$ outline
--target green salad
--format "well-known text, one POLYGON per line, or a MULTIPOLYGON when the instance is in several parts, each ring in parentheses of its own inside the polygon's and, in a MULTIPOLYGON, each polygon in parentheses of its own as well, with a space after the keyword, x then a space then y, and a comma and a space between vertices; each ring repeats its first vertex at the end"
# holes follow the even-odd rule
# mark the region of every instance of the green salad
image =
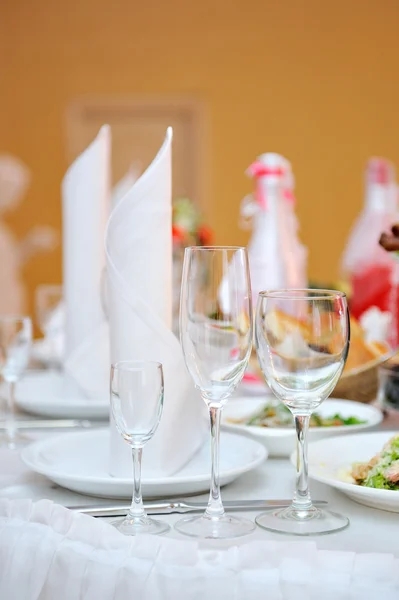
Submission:
POLYGON ((356 483, 361 486, 379 489, 395 490, 399 490, 399 433, 393 437, 383 446, 382 450, 367 463, 356 463, 352 466, 352 470, 351 474, 356 483))
MULTIPOLYGON (((252 414, 250 418, 246 417, 239 419, 229 419, 229 421, 238 424, 243 424, 248 426, 271 427, 293 427, 293 418, 291 413, 287 407, 281 403, 268 402, 256 414, 252 414)), ((366 421, 357 418, 353 416, 347 417, 337 413, 324 417, 317 413, 313 413, 310 420, 310 427, 329 427, 349 425, 357 425, 366 423, 366 421)))

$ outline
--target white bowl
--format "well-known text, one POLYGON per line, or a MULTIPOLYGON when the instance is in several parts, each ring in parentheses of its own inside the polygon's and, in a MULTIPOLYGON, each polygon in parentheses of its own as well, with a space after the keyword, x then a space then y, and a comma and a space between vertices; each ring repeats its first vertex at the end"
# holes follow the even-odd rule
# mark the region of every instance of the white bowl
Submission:
MULTIPOLYGON (((248 396, 241 396, 230 400, 226 405, 223 411, 222 422, 222 427, 226 430, 243 433, 263 442, 267 449, 270 457, 289 457, 296 447, 296 437, 294 428, 268 428, 231 423, 228 419, 237 419, 254 414, 268 401, 274 397, 266 396, 261 399, 248 396)), ((351 433, 365 430, 377 425, 381 422, 383 417, 381 411, 373 406, 348 400, 328 399, 315 411, 326 417, 338 412, 345 417, 353 416, 367 422, 363 424, 326 427, 313 427, 309 429, 309 442, 314 441, 328 437, 351 433)))
MULTIPOLYGON (((367 462, 382 449, 383 445, 393 436, 399 432, 385 431, 383 432, 370 432, 336 438, 332 437, 311 443, 308 448, 309 466, 309 477, 337 489, 358 503, 371 507, 393 512, 399 512, 399 490, 383 490, 359 486, 344 479, 350 479, 349 474, 353 463, 360 462, 367 462)), ((296 457, 294 453, 290 460, 295 464, 296 457)))

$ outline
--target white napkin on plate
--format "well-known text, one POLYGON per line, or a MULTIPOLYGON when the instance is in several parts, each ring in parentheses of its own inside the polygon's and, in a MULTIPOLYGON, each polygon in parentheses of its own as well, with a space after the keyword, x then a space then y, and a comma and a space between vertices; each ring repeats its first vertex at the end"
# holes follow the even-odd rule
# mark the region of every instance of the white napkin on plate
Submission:
MULTIPOLYGON (((171 159, 172 130, 168 129, 164 143, 154 161, 126 195, 117 204, 110 217, 106 234, 106 243, 108 282, 108 308, 110 328, 112 362, 124 360, 155 360, 163 363, 165 382, 164 410, 160 425, 154 437, 145 447, 143 463, 147 475, 166 476, 180 469, 199 448, 206 434, 207 424, 205 405, 199 397, 186 370, 180 344, 171 330, 172 322, 172 246, 171 159)), ((132 470, 131 451, 111 424, 110 472, 117 476, 129 476, 132 470)))
MULTIPOLYGON (((103 241, 105 226, 109 215, 108 204, 108 184, 110 152, 110 134, 106 126, 90 147, 75 162, 74 172, 71 176, 72 166, 64 180, 64 199, 66 214, 64 222, 64 261, 66 265, 68 294, 70 308, 68 326, 72 327, 67 337, 69 344, 75 345, 72 339, 79 324, 80 315, 72 312, 75 301, 80 301, 80 281, 88 277, 100 277, 102 285, 101 289, 91 281, 90 288, 94 295, 93 332, 97 330, 96 323, 101 323, 100 332, 101 342, 99 346, 89 340, 89 345, 83 344, 78 351, 69 352, 66 368, 80 383, 82 388, 92 394, 107 393, 107 390, 99 390, 93 381, 93 372, 97 373, 99 365, 94 364, 92 369, 87 370, 87 352, 97 358, 97 350, 101 352, 100 365, 104 364, 104 356, 109 364, 109 353, 108 328, 104 326, 104 315, 98 311, 98 298, 104 303, 104 277, 105 255, 103 241), (79 259, 82 239, 77 237, 77 228, 81 229, 83 225, 96 239, 97 252, 79 259), (101 174, 97 191, 93 184, 92 175, 98 171, 93 164, 98 160, 101 174), (81 197, 82 191, 80 181, 85 181, 85 185, 89 185, 93 193, 87 195, 91 202, 81 197), (77 186, 70 179, 77 181, 77 186)), ((55 310, 49 321, 49 327, 44 332, 44 337, 35 341, 32 347, 32 357, 44 363, 62 363, 64 357, 66 309, 63 301, 55 310)), ((139 162, 134 162, 119 182, 113 187, 110 206, 114 207, 139 178, 139 162)))
POLYGON ((65 332, 65 307, 62 300, 52 312, 46 323, 43 327, 44 337, 34 341, 32 345, 31 354, 32 358, 45 364, 61 366, 64 356, 65 332))
POLYGON ((386 600, 396 600, 399 596, 399 561, 391 554, 366 554, 321 550, 312 541, 251 541, 239 546, 231 544, 227 549, 221 549, 211 542, 204 542, 201 548, 196 541, 170 539, 158 536, 125 537, 106 522, 68 510, 45 499, 35 503, 29 500, 0 500, 0 600, 122 600, 129 598, 144 600, 255 600, 266 597, 270 600, 373 600, 382 597, 386 600))
MULTIPOLYGON (((87 397, 97 396, 99 391, 98 380, 104 369, 109 370, 109 350, 106 346, 107 326, 102 300, 101 291, 105 275, 104 234, 109 213, 110 193, 110 165, 111 135, 109 126, 104 125, 92 143, 74 162, 65 175, 62 186, 63 226, 63 290, 65 306, 65 356, 64 369, 80 386, 87 397)), ((108 392, 105 386, 104 393, 108 392)))

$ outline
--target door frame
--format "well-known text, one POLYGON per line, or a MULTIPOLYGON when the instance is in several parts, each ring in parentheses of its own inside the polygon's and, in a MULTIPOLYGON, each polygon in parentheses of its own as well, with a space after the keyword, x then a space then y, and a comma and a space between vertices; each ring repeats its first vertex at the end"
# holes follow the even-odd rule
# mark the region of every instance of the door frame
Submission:
POLYGON ((152 115, 165 118, 169 115, 179 119, 190 119, 190 125, 194 139, 192 147, 194 155, 193 174, 192 173, 195 199, 209 220, 212 205, 210 194, 210 167, 209 120, 204 101, 191 95, 157 94, 145 95, 141 94, 119 95, 91 95, 83 96, 73 101, 68 107, 65 114, 65 130, 66 152, 68 163, 72 162, 83 149, 78 145, 79 133, 85 122, 94 115, 97 120, 100 116, 104 123, 111 121, 116 116, 128 119, 130 114, 136 118, 151 119, 152 115))

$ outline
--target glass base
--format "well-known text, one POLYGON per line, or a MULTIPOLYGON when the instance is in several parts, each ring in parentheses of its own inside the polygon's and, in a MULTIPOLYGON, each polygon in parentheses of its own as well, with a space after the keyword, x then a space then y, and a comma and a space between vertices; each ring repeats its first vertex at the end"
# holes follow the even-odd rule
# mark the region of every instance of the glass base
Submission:
POLYGON ((182 534, 197 538, 210 539, 227 539, 244 536, 251 533, 256 528, 255 523, 247 519, 235 517, 230 515, 225 515, 219 518, 209 517, 206 514, 201 516, 185 518, 178 521, 175 525, 175 529, 182 534))
POLYGON ((22 434, 18 430, 14 431, 12 436, 10 436, 5 432, 1 434, 0 439, 0 447, 5 448, 12 450, 18 450, 22 448, 31 443, 32 443, 32 439, 22 434))
POLYGON ((304 511, 299 511, 290 506, 290 507, 278 510, 271 510, 256 517, 255 522, 261 527, 269 531, 291 535, 306 536, 329 534, 330 533, 345 529, 349 524, 349 519, 346 517, 337 513, 326 510, 321 510, 313 506, 310 510, 304 511))
POLYGON ((170 526, 164 522, 152 519, 147 516, 133 518, 128 515, 125 518, 116 520, 111 522, 114 527, 123 534, 129 536, 133 536, 141 534, 152 534, 157 535, 165 533, 170 530, 170 526))

